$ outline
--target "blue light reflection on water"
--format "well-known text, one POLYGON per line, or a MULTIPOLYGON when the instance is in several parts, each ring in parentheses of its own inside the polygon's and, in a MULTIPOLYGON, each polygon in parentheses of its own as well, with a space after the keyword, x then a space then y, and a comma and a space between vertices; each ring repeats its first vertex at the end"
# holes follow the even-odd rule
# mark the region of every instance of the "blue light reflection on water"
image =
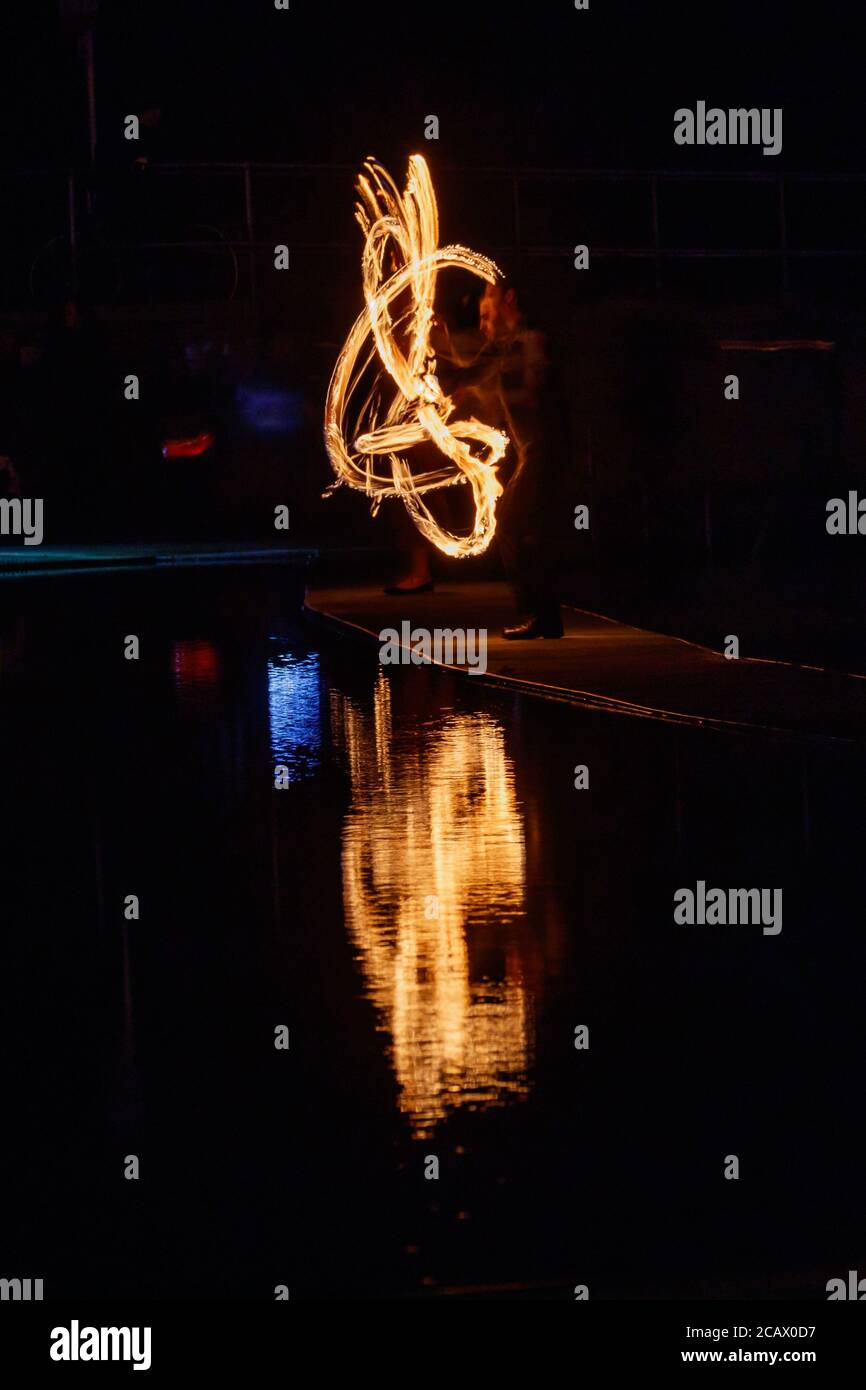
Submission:
POLYGON ((308 652, 300 655, 289 651, 276 651, 268 658, 268 701, 270 745, 274 763, 287 768, 290 783, 312 776, 321 761, 322 751, 322 736, 320 706, 320 659, 318 653, 308 652))

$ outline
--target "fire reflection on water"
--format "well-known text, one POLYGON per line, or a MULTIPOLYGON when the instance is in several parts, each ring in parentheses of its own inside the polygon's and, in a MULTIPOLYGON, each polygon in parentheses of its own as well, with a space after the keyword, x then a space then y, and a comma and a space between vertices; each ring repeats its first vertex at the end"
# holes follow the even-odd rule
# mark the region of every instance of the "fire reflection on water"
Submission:
POLYGON ((392 685, 381 673, 375 689, 372 714, 336 691, 330 696, 334 742, 342 751, 351 777, 352 803, 345 819, 342 850, 343 893, 346 922, 381 1029, 389 1034, 401 1108, 419 1139, 457 1107, 482 1108, 527 1096, 534 1035, 533 998, 525 956, 525 850, 523 820, 501 724, 487 713, 442 712, 420 725, 416 718, 402 727, 392 713, 392 685))

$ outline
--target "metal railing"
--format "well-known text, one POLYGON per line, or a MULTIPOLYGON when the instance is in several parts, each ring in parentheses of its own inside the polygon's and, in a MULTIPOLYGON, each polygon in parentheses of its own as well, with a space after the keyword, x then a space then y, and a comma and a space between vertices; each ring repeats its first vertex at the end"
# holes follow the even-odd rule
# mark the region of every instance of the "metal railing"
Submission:
MULTIPOLYGON (((737 260, 774 264, 773 293, 790 294, 792 267, 804 261, 866 258, 866 174, 650 170, 589 170, 442 167, 434 172, 440 196, 461 239, 494 254, 512 252, 531 258, 571 257, 573 244, 587 244, 591 259, 651 262, 654 295, 666 293, 667 268, 677 262, 737 260), (740 220, 744 233, 737 244, 710 244, 681 237, 676 227, 690 209, 672 191, 699 184, 717 189, 765 186, 766 193, 740 220), (815 207, 814 189, 853 189, 857 199, 824 217, 817 237, 809 223, 815 207), (603 190, 615 187, 638 193, 626 209, 617 209, 603 190), (845 227, 850 244, 838 245, 845 227), (797 203, 792 225, 791 200, 797 203)), ((17 180, 17 199, 26 211, 11 228, 0 225, 0 239, 30 234, 29 251, 36 259, 48 245, 64 248, 72 275, 85 248, 102 247, 106 253, 189 251, 231 256, 235 273, 222 275, 234 296, 241 282, 237 266, 246 266, 242 295, 255 302, 258 292, 257 257, 282 242, 302 254, 357 255, 359 245, 352 213, 357 167, 343 164, 213 162, 151 165, 140 177, 142 189, 174 217, 173 235, 124 240, 108 234, 94 213, 100 202, 87 170, 0 172, 0 183, 17 180), (50 181, 53 189, 48 198, 55 221, 49 228, 44 212, 28 220, 25 205, 34 192, 34 180, 50 181), (345 228, 345 237, 328 238, 334 226, 345 228), (42 240, 29 222, 49 234, 42 240)), ((701 199, 692 199, 691 212, 701 213, 701 199)), ((742 192, 735 206, 746 209, 742 192)))

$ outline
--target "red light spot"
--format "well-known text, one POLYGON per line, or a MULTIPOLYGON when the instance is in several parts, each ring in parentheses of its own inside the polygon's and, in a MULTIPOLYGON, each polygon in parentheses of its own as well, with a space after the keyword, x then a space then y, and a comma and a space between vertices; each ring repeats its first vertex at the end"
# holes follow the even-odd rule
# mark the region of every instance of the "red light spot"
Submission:
POLYGON ((202 432, 197 435, 189 438, 170 440, 165 441, 162 446, 163 456, 167 459, 201 456, 214 444, 214 434, 207 432, 202 432))
POLYGON ((181 683, 216 684, 220 674, 220 662, 217 648, 207 640, 176 641, 173 646, 173 665, 175 674, 181 683))

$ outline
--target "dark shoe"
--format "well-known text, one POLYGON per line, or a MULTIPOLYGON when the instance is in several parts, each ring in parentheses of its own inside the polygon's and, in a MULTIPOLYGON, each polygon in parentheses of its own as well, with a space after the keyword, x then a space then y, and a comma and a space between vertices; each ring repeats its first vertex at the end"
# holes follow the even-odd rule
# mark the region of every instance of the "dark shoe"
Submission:
POLYGON ((526 640, 538 638, 562 638, 564 634, 561 619, 542 620, 538 618, 530 618, 519 624, 504 628, 501 635, 508 640, 526 640))
POLYGON ((410 587, 402 587, 398 585, 389 586, 384 588, 383 593, 390 595, 411 595, 429 592, 433 591, 434 584, 432 580, 410 587))

